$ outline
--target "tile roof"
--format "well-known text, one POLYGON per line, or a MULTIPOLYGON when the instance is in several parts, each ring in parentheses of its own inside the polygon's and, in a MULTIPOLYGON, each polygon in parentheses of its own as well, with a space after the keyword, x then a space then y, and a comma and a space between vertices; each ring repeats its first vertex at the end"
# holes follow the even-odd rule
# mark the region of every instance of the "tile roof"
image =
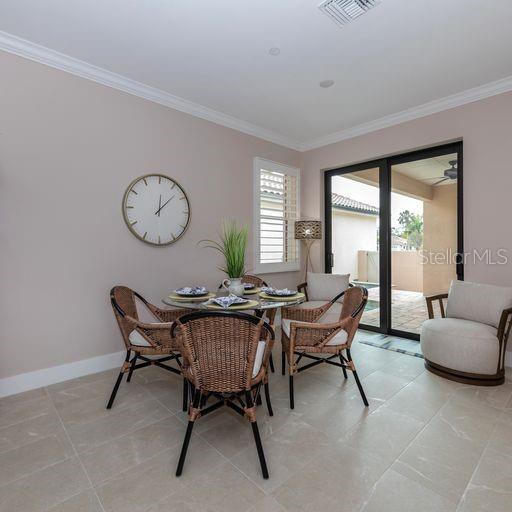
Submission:
POLYGON ((336 193, 332 193, 332 204, 333 208, 334 208, 352 211, 369 214, 378 215, 379 211, 377 207, 360 202, 336 193))
MULTIPOLYGON (((332 193, 332 207, 338 209, 357 212, 366 214, 375 215, 379 215, 379 208, 371 205, 369 205, 336 193, 332 193)), ((282 196, 282 192, 263 188, 262 190, 265 195, 270 198, 272 197, 281 198, 282 196)))

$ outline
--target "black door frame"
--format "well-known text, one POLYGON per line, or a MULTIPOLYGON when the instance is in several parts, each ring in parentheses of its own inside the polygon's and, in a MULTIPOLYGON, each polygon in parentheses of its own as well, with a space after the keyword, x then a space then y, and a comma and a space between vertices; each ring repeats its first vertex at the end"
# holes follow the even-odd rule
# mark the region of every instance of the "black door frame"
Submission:
POLYGON ((459 280, 464 280, 464 272, 463 207, 463 141, 453 142, 432 147, 359 163, 330 170, 324 172, 324 187, 325 259, 324 264, 326 273, 331 273, 333 265, 332 242, 332 194, 331 181, 332 177, 374 168, 379 168, 379 196, 380 200, 379 247, 380 308, 380 327, 361 324, 361 328, 386 334, 395 335, 419 341, 419 334, 393 329, 391 322, 391 242, 390 238, 391 230, 391 190, 392 166, 402 163, 439 156, 451 153, 456 153, 458 162, 457 193, 457 240, 456 273, 459 280))

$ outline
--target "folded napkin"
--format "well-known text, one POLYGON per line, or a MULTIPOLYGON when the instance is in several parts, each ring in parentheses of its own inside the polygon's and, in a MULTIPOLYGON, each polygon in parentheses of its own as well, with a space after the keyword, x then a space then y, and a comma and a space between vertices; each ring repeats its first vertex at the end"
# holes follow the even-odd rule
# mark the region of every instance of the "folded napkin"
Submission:
POLYGON ((175 293, 182 295, 196 295, 205 294, 207 293, 207 289, 203 286, 197 286, 193 287, 183 287, 175 290, 175 293))
POLYGON ((277 289, 270 287, 262 287, 261 290, 268 295, 281 296, 289 296, 294 295, 298 292, 295 290, 291 290, 287 288, 281 289, 277 289))
POLYGON ((250 283, 244 283, 244 289, 249 290, 255 288, 255 285, 250 283))
POLYGON ((248 302, 248 300, 237 296, 233 294, 229 294, 231 295, 219 297, 211 299, 207 302, 210 304, 214 303, 224 308, 228 308, 230 306, 234 304, 243 304, 248 302))

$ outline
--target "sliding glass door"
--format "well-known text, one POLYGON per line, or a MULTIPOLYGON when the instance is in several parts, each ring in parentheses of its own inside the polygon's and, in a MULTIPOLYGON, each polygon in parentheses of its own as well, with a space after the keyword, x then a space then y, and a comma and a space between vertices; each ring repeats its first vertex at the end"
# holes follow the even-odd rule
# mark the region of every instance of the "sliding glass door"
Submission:
POLYGON ((383 161, 375 161, 342 169, 326 175, 325 189, 326 195, 326 272, 338 274, 350 274, 351 283, 364 285, 369 290, 369 300, 362 317, 362 324, 371 329, 380 329, 382 314, 381 305, 384 299, 382 295, 381 256, 382 244, 381 235, 382 231, 381 202, 382 189, 380 185, 385 168, 383 161))
POLYGON ((325 221, 326 225, 325 250, 325 271, 340 274, 350 274, 351 283, 364 285, 369 290, 369 301, 362 318, 362 328, 418 339, 420 326, 427 316, 424 296, 448 291, 450 281, 455 278, 463 279, 463 268, 458 256, 462 251, 462 143, 455 143, 333 170, 325 172, 325 221))

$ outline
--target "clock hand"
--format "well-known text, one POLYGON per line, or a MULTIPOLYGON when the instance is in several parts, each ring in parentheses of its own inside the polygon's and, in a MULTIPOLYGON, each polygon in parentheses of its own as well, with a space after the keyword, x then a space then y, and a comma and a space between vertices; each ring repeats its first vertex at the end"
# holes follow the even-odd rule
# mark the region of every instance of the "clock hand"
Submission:
POLYGON ((175 197, 174 195, 168 199, 165 203, 161 205, 155 214, 158 214, 160 217, 160 211, 175 197))
POLYGON ((159 200, 159 208, 156 213, 155 211, 155 215, 159 214, 157 215, 160 216, 160 215, 159 211, 160 213, 161 203, 162 196, 160 193, 159 200))

